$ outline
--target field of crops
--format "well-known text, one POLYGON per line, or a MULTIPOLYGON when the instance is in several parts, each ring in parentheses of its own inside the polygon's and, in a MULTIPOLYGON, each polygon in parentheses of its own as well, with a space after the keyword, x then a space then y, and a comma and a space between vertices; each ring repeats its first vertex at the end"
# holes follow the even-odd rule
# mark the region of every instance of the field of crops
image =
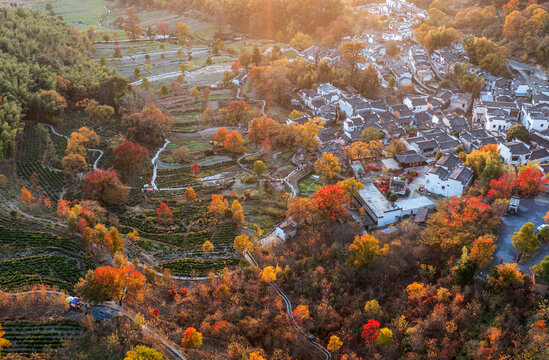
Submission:
POLYGON ((183 187, 190 186, 195 186, 200 184, 200 181, 190 174, 190 169, 163 169, 158 171, 157 186, 161 188, 183 187))
POLYGON ((42 323, 23 321, 8 321, 2 322, 2 330, 6 332, 5 338, 11 342, 12 346, 3 350, 4 353, 14 353, 22 355, 30 355, 33 353, 41 353, 48 349, 61 348, 63 339, 73 338, 79 335, 82 331, 81 326, 77 322, 69 320, 57 320, 42 323))
POLYGON ((38 183, 44 190, 47 196, 54 202, 58 200, 65 184, 65 176, 61 170, 56 170, 45 166, 43 162, 49 134, 47 129, 34 123, 26 123, 20 142, 17 147, 18 151, 17 156, 17 173, 20 179, 28 184, 33 173, 36 173, 38 177, 38 183))
POLYGON ((46 233, 15 230, 0 226, 0 275, 0 289, 10 291, 36 284, 43 284, 56 287, 71 292, 74 285, 87 270, 95 266, 88 254, 84 252, 80 244, 74 241, 46 233))
POLYGON ((169 269, 173 275, 180 276, 192 276, 190 275, 206 276, 211 271, 218 273, 224 268, 237 266, 241 261, 237 258, 222 258, 204 259, 186 258, 184 259, 180 259, 164 263, 158 266, 159 269, 169 269))

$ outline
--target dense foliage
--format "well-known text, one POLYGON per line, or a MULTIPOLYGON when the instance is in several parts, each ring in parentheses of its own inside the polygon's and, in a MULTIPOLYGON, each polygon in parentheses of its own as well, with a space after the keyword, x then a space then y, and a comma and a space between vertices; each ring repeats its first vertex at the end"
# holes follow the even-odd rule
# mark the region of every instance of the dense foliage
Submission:
POLYGON ((44 121, 58 121, 62 116, 64 109, 85 98, 94 98, 105 104, 117 106, 121 98, 128 90, 127 81, 116 75, 115 71, 90 60, 88 54, 93 49, 86 32, 82 33, 60 20, 43 15, 41 11, 34 11, 20 7, 16 9, 0 9, 0 85, 0 160, 14 154, 16 136, 21 127, 19 122, 21 118, 40 118, 44 121))
POLYGON ((326 37, 340 29, 343 15, 344 5, 343 0, 311 0, 307 1, 297 0, 228 0, 224 1, 214 0, 195 0, 191 1, 181 0, 162 1, 158 0, 149 1, 141 0, 123 0, 122 4, 126 6, 134 5, 140 8, 169 9, 177 11, 181 13, 190 8, 198 9, 216 17, 219 28, 224 24, 230 24, 234 30, 249 33, 256 37, 269 38, 290 39, 298 32, 326 37))

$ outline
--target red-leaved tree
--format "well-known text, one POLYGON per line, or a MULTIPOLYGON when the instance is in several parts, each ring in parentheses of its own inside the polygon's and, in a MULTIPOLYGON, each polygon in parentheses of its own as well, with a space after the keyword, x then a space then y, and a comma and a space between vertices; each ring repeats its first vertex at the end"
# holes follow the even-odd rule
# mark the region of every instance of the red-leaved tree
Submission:
POLYGON ((361 337, 366 340, 373 343, 376 341, 379 334, 380 328, 380 323, 375 320, 371 319, 363 326, 363 330, 361 336, 361 337))
POLYGON ((543 191, 545 186, 548 182, 548 180, 539 169, 527 168, 521 172, 515 182, 518 190, 522 195, 527 196, 535 196, 539 192, 543 191))
POLYGON ((157 221, 160 223, 165 224, 169 224, 173 222, 173 214, 166 203, 162 203, 158 208, 156 211, 157 215, 157 221))
POLYGON ((149 152, 145 147, 127 140, 126 140, 113 150, 114 156, 112 163, 121 173, 124 178, 128 181, 134 181, 136 176, 138 176, 143 173, 146 168, 147 161, 150 157, 149 152))
POLYGON ((490 189, 488 192, 487 196, 490 200, 506 198, 510 198, 513 194, 515 190, 515 183, 516 177, 514 174, 504 173, 500 178, 491 180, 490 183, 490 189))
POLYGON ((127 201, 129 193, 129 188, 123 184, 119 178, 117 170, 95 170, 84 177, 84 181, 82 189, 85 198, 101 201, 111 205, 119 205, 124 203, 127 201))

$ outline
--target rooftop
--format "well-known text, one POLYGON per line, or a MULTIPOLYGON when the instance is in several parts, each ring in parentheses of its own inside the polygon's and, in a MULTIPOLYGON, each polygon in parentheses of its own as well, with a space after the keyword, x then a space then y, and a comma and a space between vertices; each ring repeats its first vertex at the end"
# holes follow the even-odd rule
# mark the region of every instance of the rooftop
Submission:
POLYGON ((377 188, 373 183, 368 183, 364 184, 364 189, 359 190, 359 195, 362 199, 374 213, 378 218, 383 217, 385 213, 391 211, 396 210, 393 204, 388 201, 385 197, 377 188))

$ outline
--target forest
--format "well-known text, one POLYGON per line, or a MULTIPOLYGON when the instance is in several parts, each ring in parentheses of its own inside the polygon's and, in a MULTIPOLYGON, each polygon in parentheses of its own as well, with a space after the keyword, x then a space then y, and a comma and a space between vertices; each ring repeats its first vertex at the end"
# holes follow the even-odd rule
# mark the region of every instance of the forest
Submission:
POLYGON ((15 154, 16 138, 22 127, 20 121, 27 119, 36 119, 54 124, 62 120, 64 112, 75 108, 76 103, 86 98, 95 99, 102 104, 118 107, 122 98, 129 90, 127 80, 117 75, 114 70, 95 61, 90 60, 89 54, 93 47, 87 32, 79 32, 61 20, 47 16, 38 10, 31 10, 21 7, 16 10, 0 9, 0 84, 0 121, 1 125, 0 148, 0 160, 15 154))

